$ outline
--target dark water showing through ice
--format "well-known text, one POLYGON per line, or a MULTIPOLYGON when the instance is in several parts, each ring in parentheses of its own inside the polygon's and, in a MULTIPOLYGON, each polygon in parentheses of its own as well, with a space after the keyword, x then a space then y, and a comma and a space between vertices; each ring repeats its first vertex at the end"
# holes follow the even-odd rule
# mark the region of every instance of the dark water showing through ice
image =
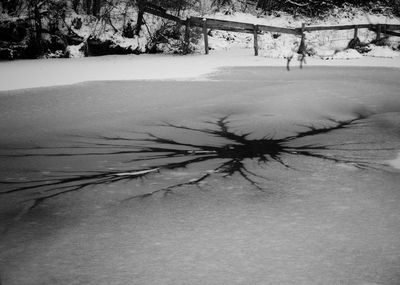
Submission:
POLYGON ((326 123, 332 126, 304 126, 305 130, 283 138, 275 138, 271 135, 266 135, 262 138, 256 139, 247 139, 252 133, 237 134, 229 130, 228 116, 219 119, 215 122, 208 122, 215 129, 200 129, 166 123, 161 127, 168 127, 197 133, 201 135, 225 139, 227 142, 220 145, 210 145, 198 143, 189 143, 181 142, 177 139, 163 138, 148 132, 147 138, 111 137, 99 137, 95 143, 90 143, 90 139, 83 141, 82 145, 60 148, 16 148, 13 153, 2 155, 7 158, 48 157, 64 158, 70 156, 82 157, 89 156, 112 156, 117 155, 134 157, 125 162, 127 164, 141 162, 146 162, 150 165, 141 168, 118 170, 114 169, 100 170, 89 170, 80 172, 72 171, 63 171, 60 175, 36 180, 32 179, 24 181, 14 180, 5 180, 0 183, 10 188, 0 194, 5 195, 18 192, 26 192, 37 189, 41 190, 37 197, 32 198, 33 203, 30 210, 47 200, 67 193, 83 190, 88 187, 143 178, 165 170, 185 169, 193 165, 214 160, 221 161, 216 167, 198 175, 198 177, 187 181, 170 185, 144 194, 134 195, 130 199, 147 197, 161 192, 165 195, 178 188, 191 185, 199 185, 208 180, 213 174, 219 174, 223 177, 230 177, 237 174, 255 188, 263 192, 267 189, 255 180, 267 178, 248 169, 246 161, 257 162, 264 173, 268 163, 276 162, 288 168, 292 167, 283 160, 290 160, 290 156, 297 156, 317 158, 337 163, 347 164, 360 169, 374 168, 383 170, 386 165, 381 162, 369 161, 365 153, 389 150, 396 151, 394 147, 384 148, 377 146, 370 147, 370 143, 361 142, 344 143, 335 145, 323 144, 308 144, 294 145, 298 139, 306 138, 311 139, 319 135, 328 134, 337 130, 358 126, 367 115, 356 114, 355 118, 345 121, 340 121, 328 119, 326 123), (335 155, 329 153, 335 151, 340 153, 335 155), (153 144, 148 146, 140 146, 144 144, 153 144))
POLYGON ((0 274, 3 284, 398 284, 400 277, 400 211, 399 170, 389 165, 400 150, 399 124, 400 120, 398 69, 327 68, 309 67, 291 72, 278 68, 242 68, 226 69, 209 77, 211 81, 162 81, 96 82, 68 86, 4 92, 0 96, 0 132, 5 135, 0 137, 0 207, 2 234, 0 249, 0 274))

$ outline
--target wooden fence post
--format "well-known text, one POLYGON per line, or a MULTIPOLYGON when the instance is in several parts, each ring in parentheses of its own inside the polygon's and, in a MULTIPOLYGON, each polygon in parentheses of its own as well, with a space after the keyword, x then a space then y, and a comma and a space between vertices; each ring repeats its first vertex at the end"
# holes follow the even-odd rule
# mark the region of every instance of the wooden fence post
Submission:
POLYGON ((254 39, 254 50, 255 56, 258 56, 258 27, 257 25, 253 25, 254 39))
POLYGON ((376 40, 379 40, 381 37, 381 24, 377 24, 376 27, 376 40))
POLYGON ((184 42, 185 40, 184 54, 188 54, 189 53, 190 45, 190 18, 187 18, 185 22, 185 31, 184 42))
POLYGON ((387 26, 387 24, 382 24, 382 33, 384 34, 384 38, 386 36, 387 26))
POLYGON ((354 37, 352 38, 356 39, 358 36, 358 26, 355 26, 354 29, 354 37))
POLYGON ((301 41, 299 47, 299 51, 301 51, 301 49, 305 49, 305 23, 302 23, 301 32, 301 41))
POLYGON ((205 50, 205 54, 208 54, 209 52, 208 41, 207 24, 207 19, 204 18, 203 21, 203 32, 204 42, 205 50))
POLYGON ((301 34, 303 37, 304 33, 306 24, 304 23, 302 23, 301 30, 301 34))
POLYGON ((349 42, 347 46, 347 48, 353 49, 357 47, 358 45, 359 47, 360 41, 358 37, 358 25, 354 25, 354 33, 353 37, 349 42))

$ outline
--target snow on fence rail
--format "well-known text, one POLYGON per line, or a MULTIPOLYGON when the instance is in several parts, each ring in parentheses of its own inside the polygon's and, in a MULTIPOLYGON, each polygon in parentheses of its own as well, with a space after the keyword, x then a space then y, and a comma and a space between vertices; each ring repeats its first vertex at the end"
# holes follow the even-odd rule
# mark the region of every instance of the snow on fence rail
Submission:
MULTIPOLYGON (((295 35, 301 37, 301 41, 304 42, 305 38, 305 32, 309 32, 327 30, 349 30, 354 29, 354 38, 357 38, 359 29, 368 29, 376 33, 376 39, 380 39, 382 34, 386 34, 392 36, 396 36, 400 37, 400 32, 395 32, 400 30, 400 25, 392 24, 364 24, 342 25, 318 26, 307 26, 303 23, 301 28, 288 28, 271 26, 240 22, 197 17, 190 17, 185 20, 167 13, 165 9, 151 4, 147 4, 142 7, 143 12, 152 14, 178 23, 186 26, 185 35, 186 47, 187 45, 186 53, 188 49, 190 37, 190 27, 202 27, 205 50, 205 54, 208 54, 209 50, 208 41, 208 29, 222 30, 227 31, 245 33, 250 33, 254 35, 254 52, 257 57, 258 53, 258 34, 265 32, 282 33, 295 35)), ((139 26, 141 20, 138 19, 138 24, 139 26)))

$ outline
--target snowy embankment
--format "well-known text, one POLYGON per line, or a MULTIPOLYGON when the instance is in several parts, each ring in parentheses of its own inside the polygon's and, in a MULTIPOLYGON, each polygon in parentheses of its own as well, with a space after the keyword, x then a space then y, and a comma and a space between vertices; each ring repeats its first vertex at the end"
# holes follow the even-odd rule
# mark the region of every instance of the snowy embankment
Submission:
MULTIPOLYGON (((371 57, 387 57, 392 58, 400 55, 399 48, 399 37, 388 37, 376 42, 376 33, 367 29, 359 29, 357 33, 361 46, 365 46, 362 51, 348 48, 349 43, 354 37, 354 29, 348 30, 327 30, 315 31, 306 33, 306 49, 307 55, 318 58, 325 59, 356 59, 364 56, 371 57)), ((217 18, 223 20, 227 20, 279 27, 299 28, 303 24, 314 26, 329 26, 363 24, 400 24, 400 19, 396 17, 392 16, 377 14, 369 14, 359 9, 348 7, 338 9, 334 9, 329 16, 322 19, 314 19, 303 17, 295 17, 285 13, 281 13, 274 16, 258 16, 242 13, 236 13, 232 15, 215 14, 210 18, 217 18)), ((275 33, 270 33, 266 32, 259 35, 259 47, 261 55, 270 58, 284 58, 292 54, 297 51, 300 38, 294 35, 275 33)), ((253 47, 253 36, 248 34, 244 34, 221 31, 211 31, 210 46, 214 50, 229 49, 233 46, 251 48, 253 47)))
MULTIPOLYGON (((70 59, 55 59, 21 60, 0 63, 0 91, 39 87, 72 84, 86 81, 105 80, 126 80, 179 79, 204 79, 204 75, 213 72, 222 67, 239 66, 281 66, 286 69, 286 60, 282 58, 268 58, 261 56, 254 56, 251 49, 232 49, 221 51, 211 51, 209 55, 200 54, 184 56, 162 55, 129 55, 94 57, 70 59)), ((371 66, 394 67, 400 68, 400 57, 392 58, 364 57, 358 59, 344 60, 324 60, 316 58, 307 58, 307 65, 350 66, 371 66)), ((298 68, 294 60, 292 66, 298 68)))
MULTIPOLYGON (((293 35, 266 33, 259 36, 259 57, 253 56, 253 36, 249 34, 235 33, 212 30, 209 37, 210 55, 203 55, 204 46, 201 36, 195 48, 196 52, 192 55, 182 56, 162 54, 154 55, 149 54, 80 58, 79 46, 70 46, 71 56, 78 58, 58 59, 21 60, 0 63, 0 90, 6 90, 70 84, 87 81, 102 80, 140 80, 163 79, 203 79, 203 75, 216 71, 219 67, 238 66, 279 66, 286 67, 286 56, 295 53, 299 38, 293 35)), ((334 65, 400 67, 399 37, 392 37, 386 39, 386 46, 368 45, 368 52, 361 54, 353 49, 346 49, 349 42, 354 36, 354 30, 342 31, 320 31, 306 34, 306 44, 313 56, 307 58, 307 65, 334 65)), ((211 18, 284 27, 300 27, 302 23, 317 25, 332 25, 362 23, 376 23, 399 24, 400 19, 382 15, 368 15, 359 10, 349 9, 334 12, 330 17, 320 20, 313 20, 305 18, 297 18, 283 13, 275 16, 258 16, 241 13, 236 13, 232 15, 216 14, 206 16, 211 18)), ((127 39, 109 29, 104 29, 100 36, 112 40, 122 46, 142 46, 148 41, 150 31, 142 31, 139 38, 127 39)), ((74 31, 85 39, 97 27, 91 27, 89 19, 83 19, 86 24, 80 29, 74 31)), ((358 33, 361 42, 369 43, 376 37, 375 33, 361 28, 358 33)), ((146 21, 152 29, 156 29, 159 24, 160 19, 146 14, 146 21)), ((122 22, 116 18, 115 23, 122 22)), ((291 65, 296 65, 295 59, 291 65)), ((70 18, 71 22, 74 14, 70 18)))

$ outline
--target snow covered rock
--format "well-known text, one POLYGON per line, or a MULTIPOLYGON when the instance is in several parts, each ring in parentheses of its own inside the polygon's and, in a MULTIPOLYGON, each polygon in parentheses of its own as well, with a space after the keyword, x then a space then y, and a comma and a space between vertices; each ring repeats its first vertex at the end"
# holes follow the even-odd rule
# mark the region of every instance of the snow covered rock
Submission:
POLYGON ((357 50, 353 49, 348 49, 341 51, 337 52, 333 55, 333 59, 355 59, 362 58, 362 56, 357 50))
POLYGON ((316 55, 322 59, 328 60, 331 59, 357 59, 362 57, 362 56, 357 50, 353 49, 348 49, 338 50, 322 48, 314 48, 316 55))
POLYGON ((71 45, 67 47, 67 53, 68 53, 70 58, 80 58, 85 56, 84 51, 84 43, 82 43, 78 45, 71 45))
POLYGON ((371 46, 371 51, 370 51, 366 54, 369 56, 376 57, 391 58, 399 56, 400 53, 395 51, 391 48, 387 46, 371 46))

